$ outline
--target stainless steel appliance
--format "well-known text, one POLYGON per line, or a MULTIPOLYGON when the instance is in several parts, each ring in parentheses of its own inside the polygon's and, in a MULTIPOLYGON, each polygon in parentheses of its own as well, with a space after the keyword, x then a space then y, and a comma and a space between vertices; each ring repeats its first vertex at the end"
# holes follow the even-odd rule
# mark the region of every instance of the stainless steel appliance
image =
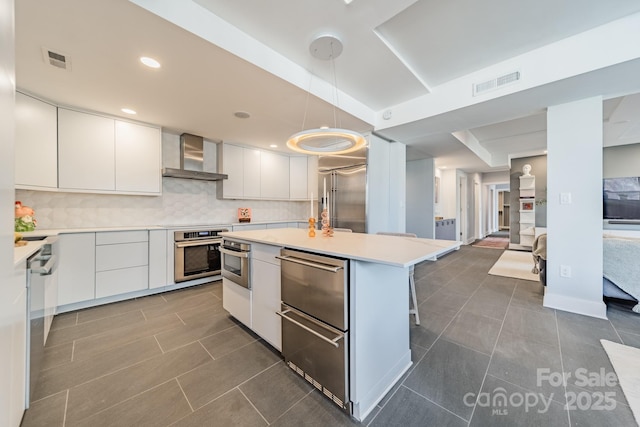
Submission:
POLYGON ((219 249, 223 255, 222 270, 222 276, 230 280, 236 284, 247 289, 251 289, 250 274, 250 259, 251 245, 249 244, 228 239, 224 239, 223 245, 219 249))
POLYGON ((53 273, 57 264, 57 258, 53 251, 53 242, 46 244, 27 260, 27 311, 28 315, 27 330, 27 354, 28 358, 26 376, 26 405, 28 409, 40 374, 44 353, 44 347, 46 339, 45 312, 45 295, 47 291, 48 282, 47 277, 53 273))
POLYGON ((288 366, 312 384, 341 408, 349 412, 351 408, 349 396, 349 365, 348 260, 324 256, 282 248, 279 258, 281 262, 281 288, 282 310, 276 314, 282 317, 282 354, 288 366))
POLYGON ((174 232, 174 278, 175 282, 180 282, 205 277, 217 275, 221 274, 221 259, 219 249, 223 239, 219 234, 228 230, 226 229, 205 229, 203 230, 182 230, 174 232))
POLYGON ((163 177, 190 179, 212 181, 227 179, 228 175, 219 173, 207 172, 204 169, 204 152, 205 150, 203 137, 186 133, 180 135, 180 169, 170 168, 164 168, 162 172, 163 177))
MULTIPOLYGON (((319 178, 318 183, 318 192, 321 196, 318 205, 321 213, 324 184, 326 178, 326 187, 329 198, 329 207, 330 219, 332 227, 350 229, 355 232, 367 232, 366 215, 367 147, 352 153, 335 156, 320 156, 318 163, 319 178)), ((319 212, 318 218, 322 217, 319 212)))

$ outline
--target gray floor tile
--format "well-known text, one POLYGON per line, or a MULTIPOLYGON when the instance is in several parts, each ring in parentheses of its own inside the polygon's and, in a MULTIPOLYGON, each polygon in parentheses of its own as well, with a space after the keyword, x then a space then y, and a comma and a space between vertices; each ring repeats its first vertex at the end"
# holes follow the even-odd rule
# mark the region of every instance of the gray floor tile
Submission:
POLYGON ((239 351, 227 354, 219 359, 213 360, 177 378, 194 410, 201 407, 256 375, 279 362, 281 358, 261 342, 255 342, 244 347, 239 351))
POLYGON ((480 389, 489 361, 489 356, 477 352, 443 340, 438 340, 431 349, 424 357, 405 381, 403 385, 463 418, 468 420, 471 416, 472 408, 464 404, 463 398, 468 393, 478 393, 480 389))
POLYGON ((542 376, 544 372, 561 375, 562 371, 559 348, 541 343, 528 340, 518 335, 507 332, 503 330, 500 336, 489 367, 489 374, 533 392, 540 393, 553 397, 557 402, 564 403, 564 387, 560 384, 554 387, 554 382, 545 380, 542 376))
POLYGON ((469 299, 469 295, 461 295, 447 290, 445 286, 419 305, 420 309, 440 314, 447 315, 452 317, 457 314, 462 307, 469 299))
POLYGON ((617 382, 613 387, 602 383, 598 380, 604 380, 606 376, 615 375, 615 371, 606 352, 602 346, 593 346, 589 344, 571 341, 571 344, 562 345, 562 355, 564 371, 571 374, 567 380, 567 384, 579 387, 590 392, 609 392, 614 394, 613 398, 622 403, 627 404, 627 402, 621 388, 617 382))
POLYGON ((143 308, 165 303, 165 302, 161 295, 151 295, 146 297, 107 304, 92 308, 78 311, 78 324, 105 318, 133 311, 139 310, 143 308))
POLYGON ((640 335, 633 334, 625 332, 619 331, 618 332, 619 334, 622 339, 624 344, 630 346, 637 347, 635 348, 640 348, 640 335))
POLYGON ((54 346, 99 334, 135 323, 142 323, 145 319, 141 311, 135 311, 114 316, 106 319, 102 319, 90 322, 79 324, 75 326, 50 331, 47 341, 47 346, 54 346))
POLYGON ((337 427, 360 426, 362 424, 352 419, 336 405, 316 390, 314 390, 273 423, 270 425, 278 427, 337 427))
POLYGON ((425 278, 415 281, 416 298, 419 304, 426 300, 438 291, 443 288, 443 285, 436 284, 432 282, 425 278))
POLYGON ((405 387, 401 387, 387 404, 382 409, 370 425, 383 427, 392 426, 402 427, 413 426, 426 426, 459 427, 467 426, 467 422, 461 418, 445 410, 405 387))
POLYGON ((609 321, 582 315, 561 311, 557 311, 557 317, 560 340, 562 347, 572 342, 585 343, 595 346, 600 346, 600 338, 619 343, 620 341, 618 335, 609 321))
POLYGON ((183 325, 175 313, 141 322, 109 331, 102 334, 75 341, 73 360, 81 360, 94 357, 98 354, 103 352, 152 335, 183 325))
POLYGON ((211 316, 222 314, 229 314, 223 307, 222 302, 218 300, 210 294, 205 295, 209 302, 205 304, 198 305, 192 308, 188 308, 175 312, 185 324, 201 325, 211 316))
POLYGON ((200 285, 188 287, 168 292, 163 293, 162 297, 168 302, 176 301, 180 299, 187 298, 204 293, 210 293, 219 286, 221 286, 221 280, 212 282, 206 283, 200 285))
POLYGON ((569 427, 569 422, 567 413, 563 408, 562 404, 550 400, 548 395, 534 393, 503 381, 489 375, 486 379, 477 403, 470 423, 470 427, 510 427, 514 426, 531 427, 569 427))
POLYGON ((413 364, 403 375, 400 379, 377 405, 381 407, 384 406, 393 395, 397 391, 404 381, 411 373, 415 368, 420 360, 423 358, 427 351, 427 349, 419 346, 413 345, 411 349, 412 359, 413 364))
POLYGON ((51 330, 61 329, 66 327, 75 326, 77 322, 78 313, 75 311, 73 312, 57 314, 54 318, 51 326, 51 330))
POLYGON ((511 298, 517 286, 517 279, 499 276, 486 275, 481 286, 483 290, 491 291, 494 293, 492 295, 497 298, 500 297, 512 299, 511 298))
POLYGON ((142 310, 146 319, 151 319, 163 316, 167 314, 194 309, 198 307, 202 307, 211 306, 220 302, 218 298, 209 292, 202 292, 178 298, 174 297, 164 304, 149 307, 142 310))
POLYGON ((215 400, 200 408, 191 414, 171 425, 178 427, 251 427, 264 426, 268 425, 267 423, 238 389, 234 389, 215 400))
POLYGON ((313 386, 293 371, 281 361, 248 381, 242 384, 239 388, 268 422, 271 423, 279 417, 312 390, 313 386))
MULTIPOLYGON (((194 369, 212 359, 199 343, 195 343, 150 359, 144 362, 124 369, 70 389, 67 416, 67 423, 73 423, 79 421, 169 380, 194 369)), ((211 382, 211 377, 206 379, 211 382)))
POLYGON ((224 330, 234 327, 235 323, 231 321, 228 314, 223 314, 212 315, 207 318, 202 318, 198 323, 194 322, 174 328, 156 335, 156 339, 164 352, 196 341, 203 338, 208 337, 224 330))
POLYGON ((40 372, 38 383, 34 391, 36 400, 86 382, 161 354, 161 350, 153 337, 148 337, 97 355, 90 359, 75 361, 50 369, 40 372))
POLYGON ((426 280, 434 284, 439 286, 443 286, 447 284, 454 277, 459 273, 448 268, 446 269, 440 269, 432 271, 423 277, 420 277, 420 280, 426 280))
POLYGON ((567 387, 568 400, 567 398, 572 426, 633 426, 635 421, 630 407, 617 401, 612 401, 604 398, 600 391, 587 391, 570 386, 567 387))
POLYGON ((617 330, 636 334, 640 334, 640 314, 632 311, 633 304, 626 304, 615 302, 610 302, 607 311, 607 316, 610 321, 617 330))
POLYGON ((64 427, 66 400, 67 402, 67 392, 66 390, 41 400, 32 402, 29 409, 25 413, 20 427, 40 427, 44 426, 51 427, 64 427))
POLYGON ((468 275, 464 274, 464 275, 455 277, 455 278, 445 285, 445 289, 450 292, 457 293, 464 296, 469 297, 480 287, 482 279, 481 277, 479 278, 476 274, 472 275, 468 275))
POLYGON ((427 349, 431 347, 438 337, 445 329, 452 320, 454 316, 453 314, 440 314, 433 312, 423 304, 419 307, 420 325, 415 325, 412 318, 410 322, 410 345, 412 346, 416 345, 427 349))
POLYGON ((555 313, 553 310, 545 311, 535 311, 510 305, 508 309, 504 322, 503 330, 520 336, 528 340, 543 343, 550 346, 558 347, 559 343, 555 313))
POLYGON ((443 333, 442 338, 454 343, 459 344, 488 355, 491 355, 498 337, 502 323, 501 321, 483 316, 463 312, 455 317, 452 322, 443 333))
POLYGON ((156 427, 167 426, 193 412, 191 409, 175 379, 174 379, 133 397, 94 415, 76 424, 79 427, 118 427, 125 426, 148 427, 156 427))
POLYGON ((215 360, 227 354, 237 350, 259 339, 257 335, 242 326, 236 325, 232 327, 210 336, 208 336, 199 340, 200 342, 215 360))
POLYGON ((470 313, 493 318, 502 321, 506 314, 509 305, 510 295, 508 296, 494 291, 481 286, 470 298, 466 305, 464 307, 464 311, 470 313))
POLYGON ((74 342, 69 342, 56 346, 48 346, 45 348, 42 363, 42 368, 43 370, 47 369, 70 362, 72 359, 74 342))
POLYGON ((543 306, 544 286, 538 282, 523 280, 518 280, 511 304, 515 306, 526 308, 531 310, 552 311, 551 309, 546 308, 543 306))

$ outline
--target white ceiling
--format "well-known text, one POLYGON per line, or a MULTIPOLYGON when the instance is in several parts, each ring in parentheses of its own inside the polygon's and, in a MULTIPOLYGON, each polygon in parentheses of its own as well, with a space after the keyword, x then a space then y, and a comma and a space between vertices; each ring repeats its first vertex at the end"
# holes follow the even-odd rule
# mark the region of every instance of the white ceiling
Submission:
POLYGON ((598 95, 613 99, 605 103, 605 145, 640 142, 640 98, 620 96, 640 91, 638 60, 589 72, 470 105, 461 105, 435 114, 417 111, 417 118, 391 126, 379 121, 383 111, 439 95, 462 77, 640 11, 638 0, 579 0, 520 2, 505 0, 449 0, 355 0, 347 6, 342 0, 280 0, 276 3, 259 0, 226 1, 222 0, 109 0, 16 0, 16 75, 18 88, 60 104, 122 116, 122 106, 139 111, 136 120, 157 124, 176 132, 189 132, 210 138, 262 147, 277 143, 282 151, 287 136, 304 128, 335 124, 332 104, 340 106, 338 125, 363 132, 377 130, 381 135, 408 144, 408 158, 435 157, 436 164, 473 172, 504 169, 509 155, 542 151, 546 146, 546 105, 598 95), (331 88, 334 81, 331 63, 311 58, 308 48, 314 37, 329 33, 341 39, 345 49, 334 62, 337 90, 331 88), (494 159, 489 166, 451 134, 465 130, 494 159), (70 56, 72 67, 70 71, 53 68, 43 60, 42 47, 70 56), (153 56, 163 64, 160 70, 149 70, 137 61, 141 55, 153 56), (244 120, 233 116, 236 111, 248 111, 252 117, 244 120))

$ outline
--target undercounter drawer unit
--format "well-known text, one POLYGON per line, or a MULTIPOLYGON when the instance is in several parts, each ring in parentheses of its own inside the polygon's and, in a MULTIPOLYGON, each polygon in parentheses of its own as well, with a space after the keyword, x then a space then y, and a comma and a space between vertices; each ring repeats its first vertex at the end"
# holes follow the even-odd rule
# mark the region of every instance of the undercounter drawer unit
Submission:
POLYGON ((149 240, 148 230, 137 230, 135 231, 106 232, 96 233, 96 298, 99 298, 136 291, 148 288, 149 240))

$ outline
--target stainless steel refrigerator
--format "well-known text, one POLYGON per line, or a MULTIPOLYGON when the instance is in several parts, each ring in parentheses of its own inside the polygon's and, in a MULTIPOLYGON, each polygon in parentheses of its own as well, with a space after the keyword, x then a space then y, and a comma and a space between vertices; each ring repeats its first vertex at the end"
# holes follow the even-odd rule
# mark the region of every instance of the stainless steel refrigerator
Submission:
POLYGON ((354 232, 366 233, 367 229, 366 217, 367 147, 355 152, 337 156, 320 156, 318 163, 319 177, 318 181, 319 207, 318 219, 321 217, 324 198, 323 191, 326 178, 326 188, 328 195, 331 226, 335 228, 345 228, 350 229, 354 232))

